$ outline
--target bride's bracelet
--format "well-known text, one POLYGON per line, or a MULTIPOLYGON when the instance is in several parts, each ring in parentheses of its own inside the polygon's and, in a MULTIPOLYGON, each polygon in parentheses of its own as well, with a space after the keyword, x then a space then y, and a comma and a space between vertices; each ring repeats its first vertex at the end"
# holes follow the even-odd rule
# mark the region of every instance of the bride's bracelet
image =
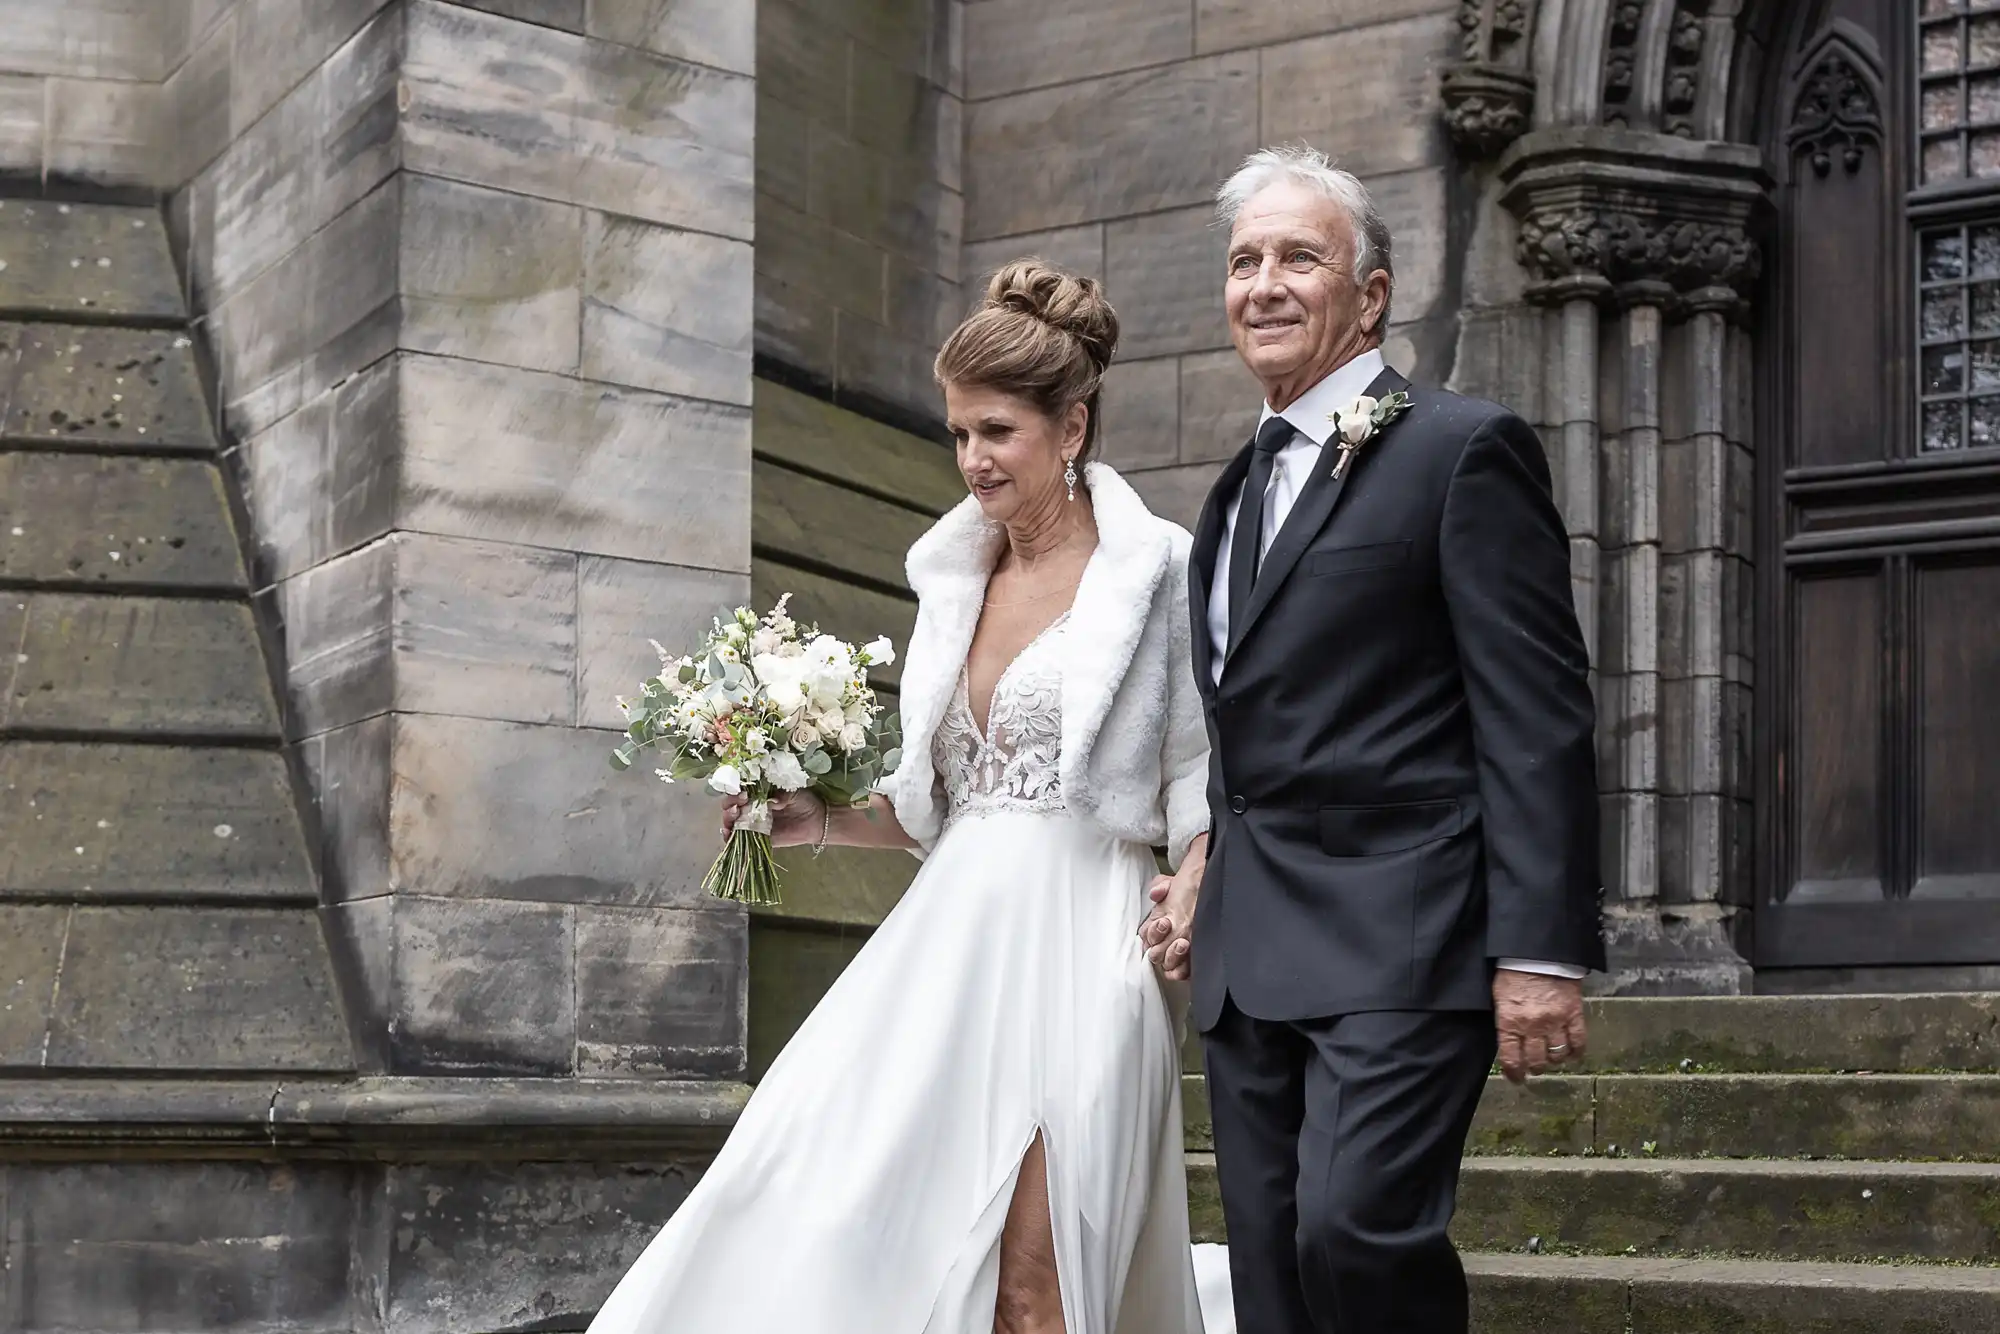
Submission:
POLYGON ((830 834, 831 812, 830 803, 822 802, 823 814, 822 830, 819 838, 812 848, 813 857, 817 857, 823 852, 830 834))

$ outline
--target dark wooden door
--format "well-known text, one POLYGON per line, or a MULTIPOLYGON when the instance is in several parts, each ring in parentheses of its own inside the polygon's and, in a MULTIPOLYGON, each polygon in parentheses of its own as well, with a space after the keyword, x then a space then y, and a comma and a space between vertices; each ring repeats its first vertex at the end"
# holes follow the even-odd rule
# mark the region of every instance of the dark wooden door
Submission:
POLYGON ((1762 898, 1755 926, 1759 965, 1832 966, 2000 963, 2000 4, 1990 0, 1827 0, 1807 5, 1780 61, 1778 234, 1771 380, 1776 450, 1767 450, 1762 480, 1760 677, 1762 898))

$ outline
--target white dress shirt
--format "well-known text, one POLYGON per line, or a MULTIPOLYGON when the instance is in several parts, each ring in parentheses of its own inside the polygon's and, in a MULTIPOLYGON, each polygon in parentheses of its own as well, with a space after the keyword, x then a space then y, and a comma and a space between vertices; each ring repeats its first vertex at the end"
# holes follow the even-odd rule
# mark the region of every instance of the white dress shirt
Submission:
MULTIPOLYGON (((1294 436, 1275 456, 1272 475, 1263 498, 1264 515, 1260 538, 1260 557, 1267 552, 1320 459, 1323 448, 1336 430, 1332 414, 1351 406, 1386 368, 1380 349, 1370 349, 1333 371, 1280 413, 1265 403, 1258 427, 1275 415, 1283 417, 1294 429, 1294 436)), ((1229 640, 1229 565, 1242 498, 1241 488, 1229 504, 1209 586, 1208 629, 1212 646, 1213 680, 1220 682, 1229 640)), ((1497 961, 1501 968, 1573 979, 1583 979, 1588 971, 1571 965, 1508 958, 1497 961)))

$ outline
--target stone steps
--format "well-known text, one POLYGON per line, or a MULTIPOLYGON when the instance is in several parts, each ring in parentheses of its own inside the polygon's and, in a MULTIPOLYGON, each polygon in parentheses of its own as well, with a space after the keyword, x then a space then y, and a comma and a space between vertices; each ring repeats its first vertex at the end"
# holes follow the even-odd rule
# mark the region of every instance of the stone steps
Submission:
POLYGON ((1678 1260, 1577 1257, 1468 1255, 1466 1264, 1472 1289, 1474 1334, 2000 1334, 2000 1271, 1980 1268, 1802 1263, 1710 1259, 1678 1260))
POLYGON ((1470 1158, 1464 1164, 1455 1234, 1465 1248, 1486 1251, 1560 1250, 1595 1254, 1714 1255, 1795 1260, 1873 1260, 1886 1258, 1981 1264, 2000 1262, 2000 1167, 1990 1164, 1731 1160, 1601 1161, 1553 1158, 1470 1158))
MULTIPOLYGON (((1462 1175, 1453 1237, 1470 1251, 1659 1256, 1712 1255, 1806 1261, 1902 1259, 1984 1265, 2000 1261, 2000 1169, 1988 1164, 1821 1163, 1774 1160, 1680 1160, 1608 1163, 1571 1159, 1467 1158, 1462 1175)), ((1189 1155, 1189 1188, 1198 1241, 1225 1241, 1212 1153, 1189 1155)))
MULTIPOLYGON (((1681 1158, 1819 1158, 1861 1160, 2000 1161, 2000 1075, 1947 1073, 1922 1075, 1630 1075, 1548 1076, 1518 1088, 1495 1076, 1489 1082, 1467 1145, 1472 1154, 1578 1155, 1681 1158)), ((1205 1082, 1198 1074, 1182 1079, 1188 1149, 1213 1149, 1205 1082)))
POLYGON ((18 451, 0 452, 0 585, 72 591, 134 591, 215 596, 242 595, 248 586, 219 470, 207 460, 92 456, 18 451))
POLYGON ((162 218, 157 208, 0 200, 0 939, 7 943, 0 983, 0 1072, 10 1076, 337 1074, 353 1069, 352 1047, 323 926, 309 837, 282 746, 283 726, 244 557, 162 218))
POLYGON ((1589 1001, 1590 1040, 1585 1071, 1616 1073, 1906 1073, 2000 1071, 2000 993, 1937 993, 1897 995, 1824 995, 1618 999, 1589 1001))
POLYGON ((142 206, 75 204, 8 198, 0 202, 0 319, 70 320, 153 328, 182 326, 186 317, 179 280, 158 208, 142 206))
POLYGON ((195 363, 193 338, 179 329, 150 330, 87 326, 50 322, 0 323, 0 354, 9 368, 0 390, 7 411, 0 418, 0 438, 20 447, 204 456, 212 452, 213 440, 195 363))
MULTIPOLYGON (((1474 1279, 1475 1329, 1490 1334, 1778 1334, 1895 1334, 2000 1331, 2000 996, 1971 994, 1593 1000, 1590 1052, 1582 1072, 1540 1078, 1521 1088, 1491 1078, 1468 1143, 1454 1232, 1474 1279)), ((1225 1241, 1204 1080, 1193 1073, 1184 1078, 1191 1217, 1198 1240, 1225 1241)))

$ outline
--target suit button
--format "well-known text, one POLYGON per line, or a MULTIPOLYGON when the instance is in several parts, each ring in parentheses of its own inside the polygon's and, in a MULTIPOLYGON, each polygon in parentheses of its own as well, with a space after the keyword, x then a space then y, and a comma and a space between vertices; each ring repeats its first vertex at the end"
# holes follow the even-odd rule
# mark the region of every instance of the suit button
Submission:
POLYGON ((1241 796, 1235 796, 1230 799, 1230 809, 1235 813, 1241 815, 1247 811, 1248 804, 1245 798, 1241 796))

